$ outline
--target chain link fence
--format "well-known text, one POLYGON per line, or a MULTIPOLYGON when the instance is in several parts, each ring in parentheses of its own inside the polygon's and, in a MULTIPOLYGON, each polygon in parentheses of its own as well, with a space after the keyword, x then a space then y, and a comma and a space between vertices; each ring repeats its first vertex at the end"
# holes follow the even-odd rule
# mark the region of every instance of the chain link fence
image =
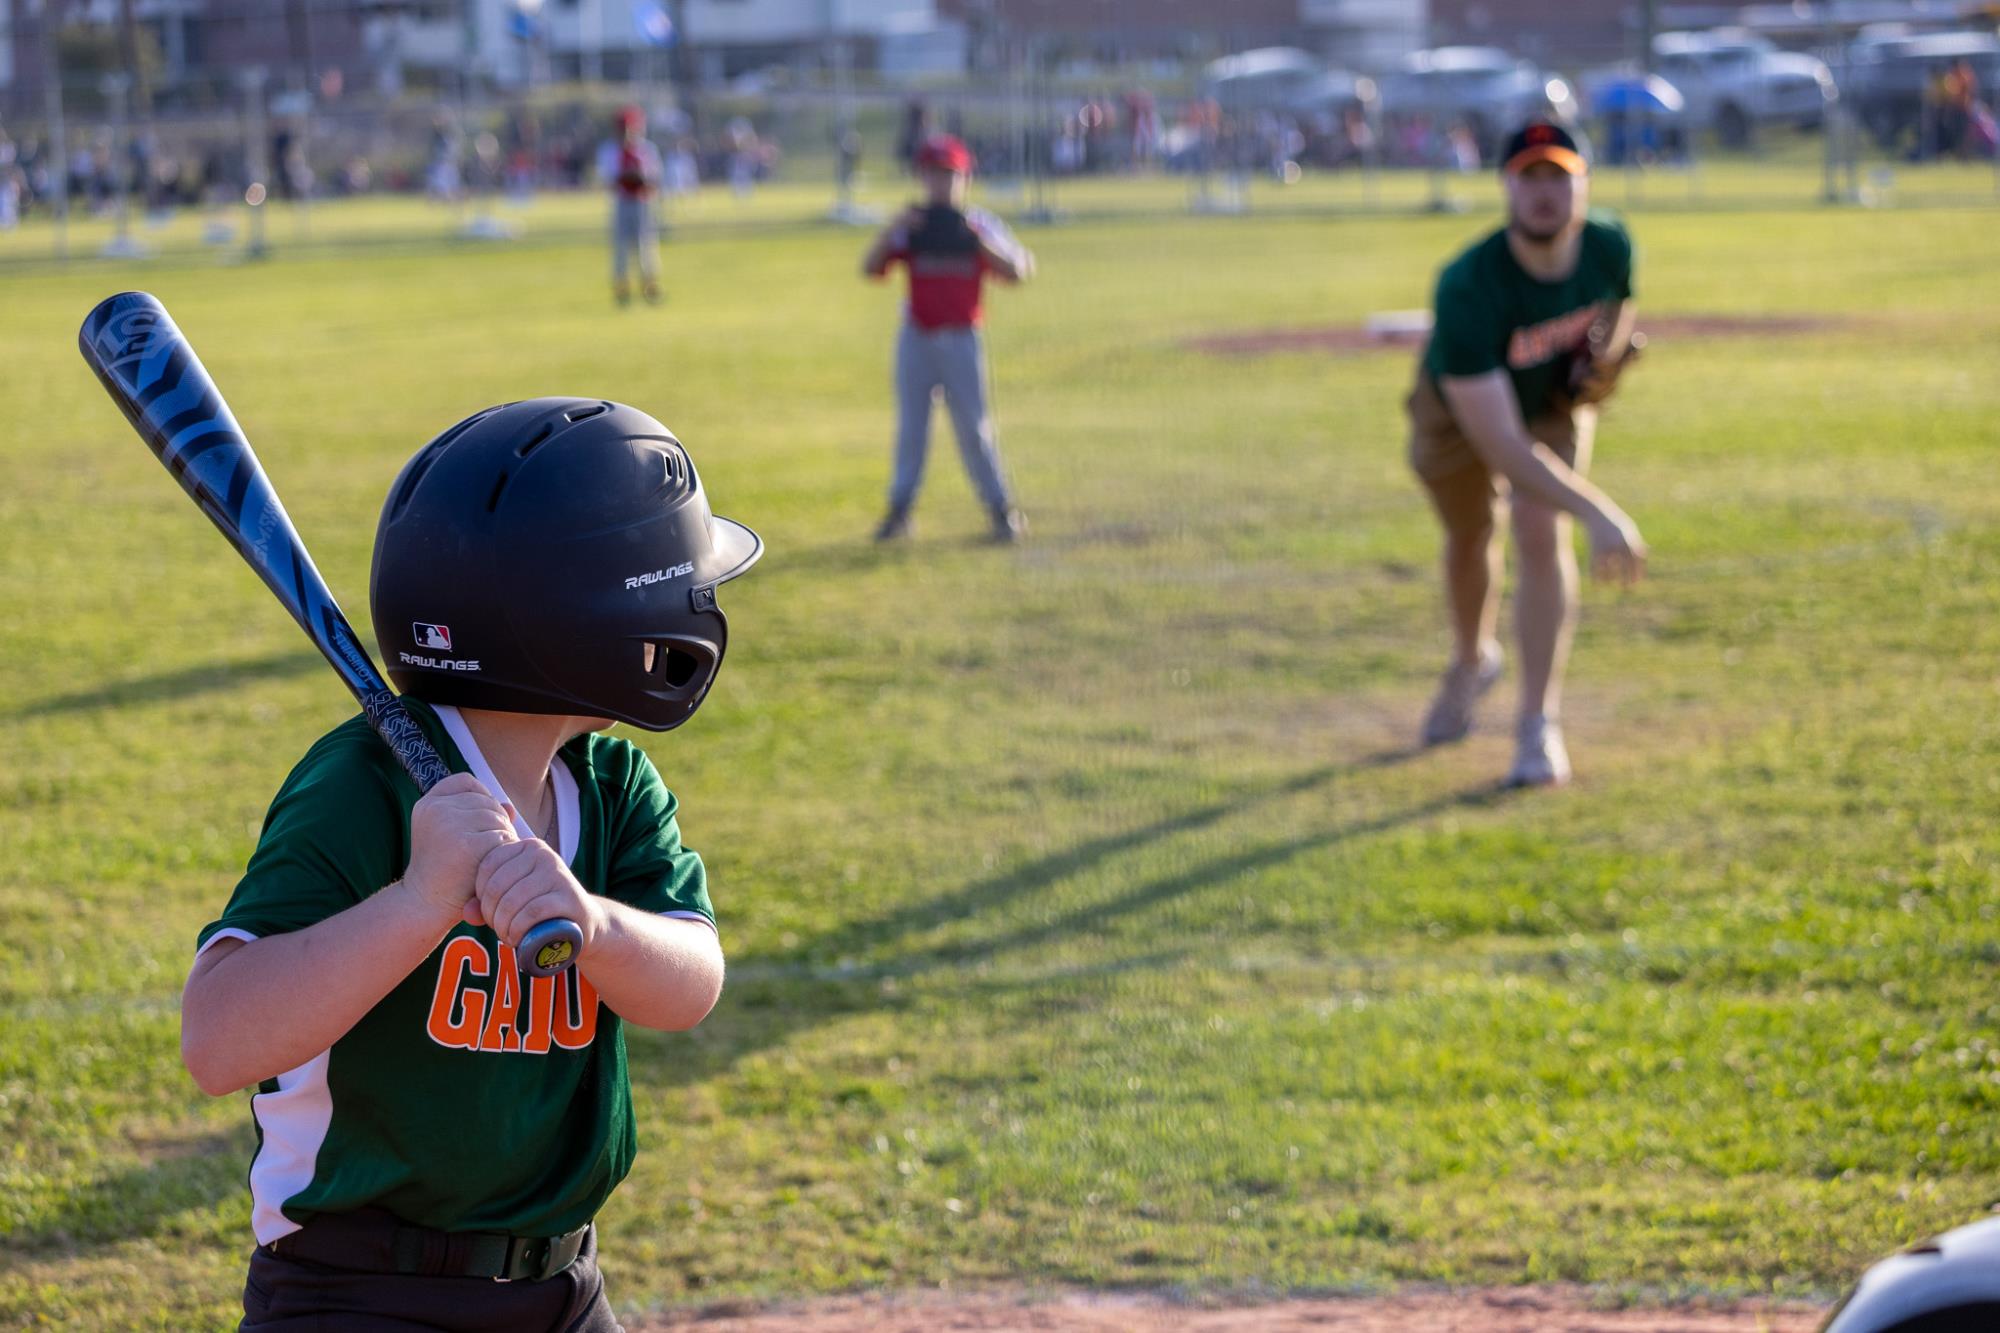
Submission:
POLYGON ((1643 63, 1636 38, 1532 65, 1527 98, 1474 78, 1424 80, 1401 74, 1320 79, 1317 94, 1232 89, 1201 66, 1078 67, 1017 50, 1001 69, 947 81, 891 88, 829 60, 679 96, 665 82, 560 84, 513 95, 326 99, 246 73, 219 87, 201 110, 134 116, 110 80, 77 116, 15 117, 0 130, 0 262, 197 253, 244 257, 293 247, 564 235, 602 226, 594 163, 618 106, 640 103, 671 166, 668 217, 684 227, 809 224, 832 217, 863 221, 902 198, 909 145, 925 129, 957 132, 976 149, 987 203, 1031 221, 1113 214, 1343 213, 1483 207, 1493 193, 1491 154, 1506 122, 1544 104, 1575 120, 1594 148, 1599 202, 1637 210, 2000 203, 2000 167, 1987 100, 2000 82, 2000 58, 1966 35, 1904 49, 1854 33, 1832 33, 1806 50, 1746 49, 1737 72, 1708 75, 1666 36, 1643 63), (1817 81, 1802 61, 1823 60, 1817 81))

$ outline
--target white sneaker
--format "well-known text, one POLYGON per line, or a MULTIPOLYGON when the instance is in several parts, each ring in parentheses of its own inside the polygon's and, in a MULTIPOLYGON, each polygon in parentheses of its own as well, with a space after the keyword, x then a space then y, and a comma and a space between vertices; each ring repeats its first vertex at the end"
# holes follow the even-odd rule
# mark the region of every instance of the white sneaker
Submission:
POLYGON ((1503 663, 1498 644, 1488 644, 1482 648, 1477 662, 1473 664, 1455 663, 1447 668, 1423 724, 1422 741, 1427 747, 1462 740, 1470 731, 1477 702, 1499 678, 1503 663))
POLYGON ((1516 757, 1505 781, 1507 787, 1560 786, 1570 781, 1571 767, 1559 723, 1542 714, 1522 718, 1518 728, 1516 757))

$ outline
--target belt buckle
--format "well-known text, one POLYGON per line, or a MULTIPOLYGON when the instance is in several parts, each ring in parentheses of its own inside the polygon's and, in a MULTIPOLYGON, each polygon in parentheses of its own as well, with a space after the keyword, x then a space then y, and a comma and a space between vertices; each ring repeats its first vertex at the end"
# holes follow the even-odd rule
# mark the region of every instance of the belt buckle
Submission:
POLYGON ((494 1277, 495 1282, 507 1282, 515 1280, 546 1280, 551 1274, 550 1270, 555 1251, 553 1238, 513 1237, 508 1244, 502 1273, 494 1277), (516 1273, 517 1266, 526 1266, 527 1271, 516 1273))

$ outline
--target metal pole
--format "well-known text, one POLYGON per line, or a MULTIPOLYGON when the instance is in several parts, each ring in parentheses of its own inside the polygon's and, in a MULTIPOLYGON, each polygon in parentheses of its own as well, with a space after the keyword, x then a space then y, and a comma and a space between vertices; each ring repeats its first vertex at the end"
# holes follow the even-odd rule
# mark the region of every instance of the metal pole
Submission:
POLYGON ((580 73, 583 83, 593 87, 603 80, 602 55, 603 31, 602 0, 582 0, 579 16, 580 73))
POLYGON ((263 259, 268 253, 265 231, 265 203, 268 196, 268 141, 264 112, 264 91, 266 72, 262 67, 253 67, 242 72, 241 83, 245 98, 246 176, 244 203, 248 210, 246 258, 263 259))
POLYGON ((1016 155, 1014 166, 1015 189, 1019 189, 1025 180, 1028 169, 1029 137, 1024 66, 1019 38, 1010 33, 1001 45, 1008 65, 1009 108, 1011 136, 1016 155))
MULTIPOLYGON (((1838 183, 1839 131, 1839 111, 1837 104, 1829 103, 1826 108, 1822 124, 1823 147, 1823 177, 1822 202, 1826 204, 1842 203, 1838 183)), ((1822 38, 1831 44, 1838 43, 1837 30, 1829 7, 1823 9, 1822 38)))
POLYGON ((103 75, 103 87, 112 99, 114 110, 113 169, 117 189, 114 238, 103 247, 106 257, 132 257, 139 251, 129 232, 130 199, 135 175, 131 150, 130 114, 131 77, 122 71, 103 75))
POLYGON ((1044 190, 1044 156, 1048 148, 1047 138, 1049 117, 1046 102, 1047 91, 1039 40, 1030 39, 1027 51, 1029 74, 1034 92, 1029 139, 1029 157, 1031 201, 1029 217, 1042 222, 1050 221, 1044 190))
POLYGON ((43 71, 45 116, 48 122, 48 149, 54 193, 55 253, 58 260, 68 258, 69 167, 60 65, 57 53, 56 32, 59 25, 61 0, 44 0, 40 15, 39 38, 43 71))
MULTIPOLYGON (((293 0, 287 14, 292 60, 298 68, 301 99, 295 152, 310 167, 312 111, 317 95, 309 9, 304 0, 293 0)), ((310 186, 301 180, 287 179, 287 193, 298 187, 301 192, 293 199, 293 213, 299 237, 304 238, 310 233, 310 186)), ((277 171, 289 173, 289 163, 276 163, 277 171)))

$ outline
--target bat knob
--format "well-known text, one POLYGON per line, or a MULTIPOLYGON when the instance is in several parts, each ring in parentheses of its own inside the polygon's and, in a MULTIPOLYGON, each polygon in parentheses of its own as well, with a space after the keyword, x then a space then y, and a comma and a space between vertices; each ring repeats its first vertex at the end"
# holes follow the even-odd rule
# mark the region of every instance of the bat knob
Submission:
POLYGON ((533 976, 551 976, 569 967, 580 953, 583 940, 582 931, 576 923, 562 918, 553 918, 541 922, 526 933, 517 946, 516 953, 522 971, 533 976))

